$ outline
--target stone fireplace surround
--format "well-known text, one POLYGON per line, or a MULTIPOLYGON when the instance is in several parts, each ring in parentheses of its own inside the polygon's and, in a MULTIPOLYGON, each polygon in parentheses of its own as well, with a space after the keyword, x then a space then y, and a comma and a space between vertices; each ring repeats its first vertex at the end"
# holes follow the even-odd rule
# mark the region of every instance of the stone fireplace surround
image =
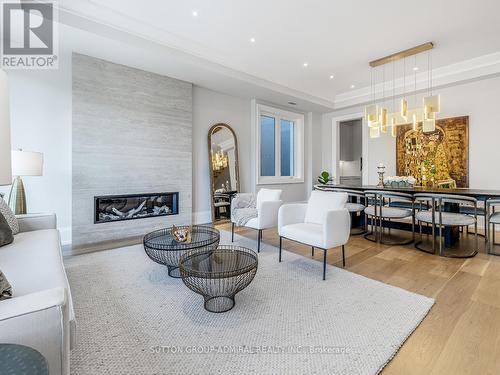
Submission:
POLYGON ((72 167, 72 246, 74 251, 90 249, 114 242, 121 245, 125 239, 137 239, 150 231, 172 225, 190 224, 192 215, 192 84, 182 81, 83 55, 73 53, 72 167), (123 220, 95 224, 95 196, 141 194, 145 192, 178 192, 178 214, 147 217, 137 220, 123 220))

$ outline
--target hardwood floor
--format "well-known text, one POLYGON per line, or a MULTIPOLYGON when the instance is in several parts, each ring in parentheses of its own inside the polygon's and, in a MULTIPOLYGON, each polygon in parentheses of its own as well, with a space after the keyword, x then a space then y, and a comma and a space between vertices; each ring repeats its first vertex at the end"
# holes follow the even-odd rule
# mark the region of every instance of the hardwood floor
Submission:
MULTIPOLYGON (((409 375, 418 374, 442 375, 447 374, 500 374, 500 257, 487 255, 484 250, 484 238, 478 239, 482 251, 476 257, 468 259, 445 258, 420 252, 411 245, 390 247, 376 244, 366 240, 361 236, 352 236, 346 247, 346 269, 376 280, 436 299, 436 303, 428 315, 384 370, 383 374, 409 375)), ((284 240, 283 249, 311 258, 310 247, 284 240)), ((328 263, 341 267, 341 249, 333 249, 328 251, 327 259, 328 263)), ((279 238, 274 230, 265 230, 263 236, 264 242, 275 246, 279 246, 279 238)), ((237 228, 236 233, 243 236, 256 239, 257 232, 251 229, 237 228)), ((314 259, 322 261, 323 251, 316 251, 314 259)), ((230 224, 219 224, 218 228, 230 231, 230 224)), ((317 283, 321 283, 320 275, 317 283)))

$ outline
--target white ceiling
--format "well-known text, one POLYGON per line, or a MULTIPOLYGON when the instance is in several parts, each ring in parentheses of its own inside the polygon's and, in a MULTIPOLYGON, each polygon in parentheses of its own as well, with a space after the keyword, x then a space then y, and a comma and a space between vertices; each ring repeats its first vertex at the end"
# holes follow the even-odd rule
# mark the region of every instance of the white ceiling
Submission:
MULTIPOLYGON (((220 0, 151 0, 147 1, 115 0, 86 1, 78 0, 59 0, 62 9, 137 36, 150 40, 259 79, 303 94, 322 104, 334 102, 337 95, 350 91, 353 84, 356 89, 370 85, 369 61, 429 41, 437 43, 432 55, 433 67, 437 68, 495 52, 500 50, 500 0, 423 0, 417 1, 389 0, 345 0, 341 1, 319 0, 254 0, 250 1, 220 0), (192 15, 193 11, 199 12, 197 18, 192 15), (255 38, 255 43, 250 43, 250 38, 255 38), (303 62, 309 63, 304 69, 303 62)), ((422 70, 426 70, 427 56, 421 55, 417 61, 422 70)), ((407 69, 409 73, 415 62, 407 60, 407 69)), ((397 72, 402 73, 402 65, 397 65, 397 72)))

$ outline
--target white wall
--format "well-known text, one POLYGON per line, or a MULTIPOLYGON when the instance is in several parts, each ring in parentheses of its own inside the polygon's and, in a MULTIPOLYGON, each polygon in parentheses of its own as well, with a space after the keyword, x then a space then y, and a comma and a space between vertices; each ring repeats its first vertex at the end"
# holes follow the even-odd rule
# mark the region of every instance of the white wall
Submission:
MULTIPOLYGON (((72 113, 71 80, 71 53, 63 48, 60 48, 59 70, 13 70, 8 72, 11 113, 11 136, 13 149, 21 148, 28 151, 36 151, 44 153, 44 166, 43 177, 23 177, 27 198, 28 212, 56 212, 58 220, 58 226, 61 232, 63 243, 70 243, 71 233, 71 194, 72 188, 71 165, 71 135, 72 113)), ((8 194, 9 187, 2 187, 0 191, 8 194)))
MULTIPOLYGON (((211 221, 210 181, 208 159, 208 143, 207 139, 209 128, 213 125, 220 122, 228 124, 232 127, 236 134, 239 148, 240 188, 241 192, 255 192, 264 187, 283 190, 282 199, 287 202, 306 200, 312 188, 313 176, 318 176, 321 171, 321 141, 321 132, 311 129, 321 129, 322 119, 321 114, 310 112, 305 115, 305 154, 304 183, 263 185, 257 185, 255 181, 255 159, 256 155, 255 136, 255 125, 252 119, 252 109, 256 102, 249 99, 238 98, 195 86, 193 93, 193 208, 194 223, 205 223, 211 221)), ((274 104, 266 102, 269 106, 274 104)))
POLYGON ((208 132, 211 126, 217 123, 225 123, 231 126, 236 134, 238 145, 240 191, 251 191, 250 173, 251 167, 250 153, 251 145, 250 139, 251 135, 250 115, 251 109, 250 100, 226 95, 207 89, 194 86, 193 91, 193 222, 198 223, 207 223, 211 221, 211 205, 208 151, 208 132))
MULTIPOLYGON (((500 97, 500 76, 465 83, 441 89, 435 92, 441 94, 441 112, 438 118, 444 118, 469 115, 469 132, 470 136, 469 145, 469 179, 471 188, 500 189, 500 175, 497 171, 497 165, 500 161, 500 106, 498 105, 500 97)), ((387 166, 386 174, 393 176, 396 172, 395 158, 396 160, 395 139, 386 134, 377 139, 370 139, 366 136, 367 144, 367 159, 364 164, 368 170, 368 179, 364 184, 376 184, 378 179, 376 171, 377 164, 381 162, 387 166)), ((329 171, 332 167, 332 155, 336 152, 336 148, 332 141, 332 119, 342 117, 356 116, 363 111, 363 107, 357 106, 345 110, 328 113, 323 116, 322 136, 323 152, 322 159, 323 167, 329 171)), ((421 102, 421 95, 416 99, 421 102)))

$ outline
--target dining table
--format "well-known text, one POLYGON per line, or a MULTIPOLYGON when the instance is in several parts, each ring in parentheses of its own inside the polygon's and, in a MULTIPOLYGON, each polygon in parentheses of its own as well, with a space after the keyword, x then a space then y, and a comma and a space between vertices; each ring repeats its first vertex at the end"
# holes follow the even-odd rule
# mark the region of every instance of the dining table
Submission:
MULTIPOLYGON (((314 185, 314 190, 330 191, 334 191, 339 189, 355 191, 362 194, 367 191, 378 191, 406 193, 412 195, 424 193, 433 194, 439 194, 463 196, 475 198, 477 201, 485 203, 488 199, 495 198, 500 198, 500 190, 492 189, 466 188, 441 188, 425 186, 400 187, 390 186, 366 185, 326 184, 318 184, 314 185)), ((458 228, 449 227, 445 227, 443 234, 445 241, 445 246, 453 246, 459 239, 459 233, 458 228)), ((411 230, 411 223, 392 221, 384 221, 383 226, 396 229, 407 230, 411 230)), ((352 227, 364 225, 365 215, 352 216, 352 227)), ((460 206, 456 204, 446 204, 444 210, 451 212, 460 212, 460 206)), ((361 198, 354 197, 354 202, 361 203, 361 198)), ((427 226, 423 230, 424 233, 431 230, 427 226)))

